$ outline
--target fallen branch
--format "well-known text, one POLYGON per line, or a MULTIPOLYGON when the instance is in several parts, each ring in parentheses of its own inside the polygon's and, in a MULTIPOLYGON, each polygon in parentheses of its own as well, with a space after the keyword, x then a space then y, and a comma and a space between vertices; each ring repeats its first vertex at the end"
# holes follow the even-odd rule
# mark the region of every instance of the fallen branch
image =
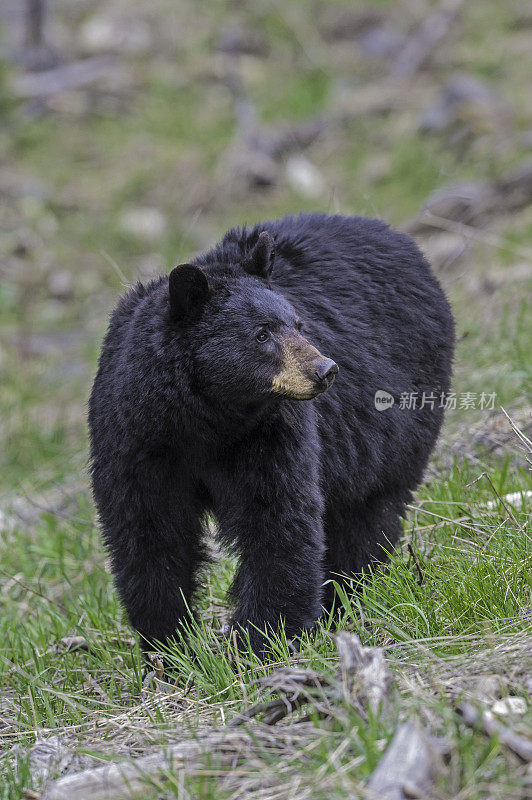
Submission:
POLYGON ((277 670, 259 681, 260 685, 272 692, 279 693, 281 697, 255 704, 245 711, 238 714, 228 723, 229 728, 239 726, 251 719, 263 714, 262 723, 269 725, 274 725, 289 714, 312 702, 315 705, 320 705, 320 710, 323 711, 321 704, 316 702, 319 693, 324 697, 324 688, 330 684, 328 680, 312 670, 287 667, 277 670))
MULTIPOLYGON (((150 755, 90 769, 60 778, 46 789, 40 800, 121 800, 143 795, 148 779, 163 779, 167 771, 204 769, 206 759, 215 759, 217 772, 221 775, 226 768, 234 769, 258 746, 278 747, 287 736, 308 743, 309 731, 317 732, 315 725, 298 724, 282 726, 273 735, 265 725, 254 726, 249 733, 238 727, 261 714, 266 725, 272 725, 308 703, 312 706, 313 713, 329 719, 341 716, 341 705, 350 704, 365 718, 369 708, 374 713, 382 712, 388 699, 391 677, 381 648, 362 646, 360 640, 353 634, 342 632, 335 636, 340 663, 334 677, 324 676, 309 669, 289 667, 278 670, 259 681, 260 685, 280 696, 270 701, 258 703, 236 716, 223 730, 211 730, 193 739, 169 746, 150 755)), ((368 784, 369 795, 384 800, 402 800, 407 796, 425 796, 438 766, 438 745, 415 723, 411 722, 400 727, 368 784)))
POLYGON ((425 18, 416 32, 408 38, 404 46, 397 56, 390 73, 392 77, 411 77, 420 69, 433 52, 436 47, 448 34, 457 18, 459 12, 464 0, 443 0, 439 6, 425 18))
POLYGON ((392 741, 367 784, 368 796, 380 800, 403 800, 408 797, 427 797, 432 783, 441 767, 441 763, 437 747, 432 743, 430 738, 417 722, 409 722, 400 725, 392 741))
POLYGON ((28 99, 42 97, 47 97, 68 90, 76 89, 108 76, 110 68, 115 64, 114 56, 102 55, 60 65, 51 69, 36 73, 30 73, 17 76, 13 81, 11 87, 15 94, 22 98, 28 99))
POLYGON ((228 726, 235 727, 264 713, 263 723, 272 725, 310 702, 319 716, 335 716, 334 705, 342 701, 350 704, 365 718, 368 705, 374 714, 383 706, 388 697, 391 675, 386 664, 383 651, 375 647, 363 647, 356 635, 341 631, 335 638, 341 663, 334 678, 329 679, 309 669, 287 668, 277 670, 259 681, 261 686, 282 697, 256 704, 232 719, 228 726))
POLYGON ((289 714, 297 710, 310 701, 309 697, 298 694, 290 699, 283 697, 267 702, 259 703, 254 705, 245 711, 238 714, 228 723, 228 727, 236 727, 241 725, 256 717, 260 714, 264 713, 263 724, 270 725, 274 725, 289 714))
POLYGON ((487 181, 456 185, 438 190, 429 197, 421 214, 402 227, 410 235, 423 234, 443 228, 459 233, 467 233, 467 226, 479 226, 500 214, 509 213, 525 208, 532 200, 532 165, 528 164, 510 174, 494 181, 487 181))
POLYGON ((490 710, 479 710, 469 703, 465 702, 458 707, 458 712, 461 716, 465 724, 472 728, 478 728, 484 731, 488 736, 497 736, 500 742, 506 747, 526 762, 532 762, 532 741, 525 737, 512 731, 508 726, 500 722, 490 710))

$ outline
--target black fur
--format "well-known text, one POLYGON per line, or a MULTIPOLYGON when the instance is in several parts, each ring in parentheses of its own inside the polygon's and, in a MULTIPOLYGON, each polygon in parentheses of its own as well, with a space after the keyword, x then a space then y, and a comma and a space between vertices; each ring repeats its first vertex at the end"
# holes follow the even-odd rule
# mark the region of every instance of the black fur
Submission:
POLYGON ((238 553, 240 565, 231 591, 236 604, 233 625, 249 626, 253 647, 260 653, 262 636, 252 627, 276 626, 282 617, 289 637, 310 626, 333 601, 332 589, 321 585, 331 574, 359 572, 382 559, 401 534, 400 518, 413 488, 419 483, 442 422, 442 408, 409 410, 399 408, 400 393, 448 391, 454 342, 453 318, 443 292, 413 241, 374 219, 309 214, 229 231, 220 244, 194 261, 207 278, 208 289, 190 266, 173 270, 170 303, 168 275, 135 288, 122 298, 112 315, 90 401, 90 424, 93 489, 117 587, 132 624, 148 640, 170 637, 185 614, 183 596, 189 601, 204 557, 202 521, 207 511, 215 515, 222 540, 238 553), (341 368, 333 387, 313 400, 299 401, 271 394, 270 386, 281 357, 275 333, 264 345, 257 338, 257 330, 269 323, 274 330, 295 330, 302 319, 304 337, 341 368), (395 405, 384 412, 375 410, 374 394, 381 389, 395 396, 395 405))

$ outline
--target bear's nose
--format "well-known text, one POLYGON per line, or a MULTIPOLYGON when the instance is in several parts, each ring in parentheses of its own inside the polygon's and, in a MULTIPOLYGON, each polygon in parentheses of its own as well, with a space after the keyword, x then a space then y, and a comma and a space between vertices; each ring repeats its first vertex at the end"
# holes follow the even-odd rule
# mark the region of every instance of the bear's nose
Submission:
POLYGON ((335 376, 339 371, 338 365, 331 359, 324 359, 318 363, 315 369, 314 376, 318 382, 326 382, 330 384, 335 376))

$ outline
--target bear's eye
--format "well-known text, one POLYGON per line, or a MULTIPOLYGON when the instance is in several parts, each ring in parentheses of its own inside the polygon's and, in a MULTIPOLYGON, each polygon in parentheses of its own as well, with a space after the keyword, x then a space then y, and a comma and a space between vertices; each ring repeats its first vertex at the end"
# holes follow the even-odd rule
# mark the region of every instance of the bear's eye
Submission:
POLYGON ((257 334, 256 337, 257 341, 262 342, 266 342, 270 337, 269 331, 265 329, 261 329, 257 334))
POLYGON ((295 324, 296 329, 300 332, 301 332, 303 328, 303 324, 302 321, 298 320, 297 320, 295 324))

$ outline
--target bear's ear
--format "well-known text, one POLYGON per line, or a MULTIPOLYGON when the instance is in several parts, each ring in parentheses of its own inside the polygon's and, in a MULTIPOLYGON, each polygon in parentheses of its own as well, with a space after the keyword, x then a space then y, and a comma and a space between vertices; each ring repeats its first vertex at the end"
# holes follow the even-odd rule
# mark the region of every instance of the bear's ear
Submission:
POLYGON ((190 264, 184 264, 175 267, 169 275, 169 299, 170 315, 173 321, 181 321, 192 312, 199 311, 208 298, 209 290, 206 274, 197 266, 190 264))
POLYGON ((243 268, 247 273, 263 279, 268 280, 272 272, 275 258, 274 238, 266 231, 264 231, 259 235, 257 243, 251 253, 243 263, 243 268))

